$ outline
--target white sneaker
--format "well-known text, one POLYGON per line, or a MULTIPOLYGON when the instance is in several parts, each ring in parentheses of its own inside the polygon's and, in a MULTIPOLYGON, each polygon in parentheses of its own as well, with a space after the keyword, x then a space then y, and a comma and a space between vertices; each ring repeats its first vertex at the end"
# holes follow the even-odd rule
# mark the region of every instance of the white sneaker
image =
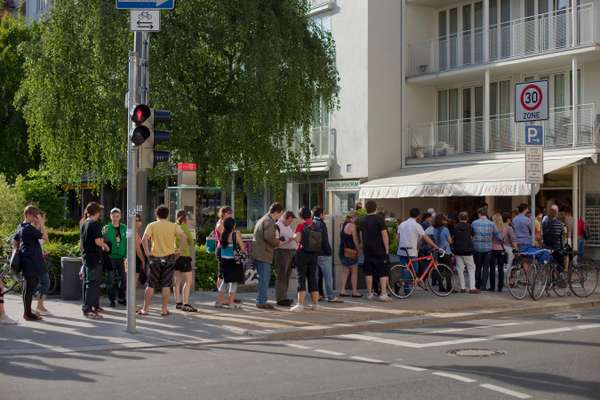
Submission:
POLYGON ((236 309, 240 309, 242 308, 241 304, 235 303, 233 303, 229 305, 231 308, 236 309))
POLYGON ((383 294, 379 296, 379 300, 382 302, 389 302, 391 301, 390 297, 386 294, 383 294))
POLYGON ((317 304, 313 304, 311 308, 313 312, 314 311, 317 311, 321 309, 321 307, 317 304))
POLYGON ((291 308, 290 311, 293 312, 300 312, 304 310, 304 306, 301 304, 297 304, 291 308))
POLYGON ((4 315, 0 317, 0 325, 16 325, 17 323, 17 321, 9 317, 8 315, 4 314, 4 315))
POLYGON ((375 295, 373 293, 369 293, 367 296, 368 301, 369 300, 373 300, 375 299, 375 295))

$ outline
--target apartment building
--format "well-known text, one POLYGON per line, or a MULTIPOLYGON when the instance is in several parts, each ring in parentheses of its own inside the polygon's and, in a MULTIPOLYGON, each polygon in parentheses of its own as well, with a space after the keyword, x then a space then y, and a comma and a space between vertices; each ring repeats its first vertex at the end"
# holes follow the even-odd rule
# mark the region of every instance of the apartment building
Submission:
POLYGON ((574 216, 583 215, 590 227, 589 245, 600 246, 600 166, 596 165, 600 144, 600 4, 597 0, 480 0, 470 1, 432 0, 403 0, 403 79, 402 168, 392 174, 361 184, 360 198, 378 198, 387 209, 403 214, 412 206, 429 207, 449 211, 472 210, 486 202, 490 209, 511 210, 519 203, 528 201, 531 191, 524 179, 524 124, 514 122, 514 85, 519 82, 545 80, 549 82, 549 119, 540 123, 545 128, 544 184, 535 189, 537 207, 545 207, 558 200, 572 205, 574 216))
POLYGON ((401 1, 394 0, 312 0, 311 15, 320 26, 330 32, 336 44, 336 64, 340 78, 340 108, 335 110, 328 110, 321 106, 315 113, 312 130, 312 143, 315 149, 310 165, 309 178, 288 182, 286 189, 286 207, 293 209, 303 206, 323 205, 329 214, 341 215, 353 208, 359 197, 359 183, 393 172, 401 167, 401 31, 401 1))

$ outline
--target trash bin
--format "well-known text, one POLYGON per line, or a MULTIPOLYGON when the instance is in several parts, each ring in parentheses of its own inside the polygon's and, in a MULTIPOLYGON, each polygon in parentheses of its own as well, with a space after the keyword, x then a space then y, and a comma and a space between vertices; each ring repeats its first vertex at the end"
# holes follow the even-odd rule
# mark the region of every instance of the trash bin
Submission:
POLYGON ((67 300, 81 300, 82 296, 82 282, 79 276, 79 274, 82 264, 82 257, 61 257, 61 298, 67 300))

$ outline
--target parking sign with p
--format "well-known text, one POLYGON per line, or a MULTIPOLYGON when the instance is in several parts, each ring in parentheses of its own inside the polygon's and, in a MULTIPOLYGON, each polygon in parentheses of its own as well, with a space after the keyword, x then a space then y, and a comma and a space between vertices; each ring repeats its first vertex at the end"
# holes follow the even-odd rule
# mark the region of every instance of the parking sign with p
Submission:
POLYGON ((549 118, 548 111, 548 80, 542 80, 536 81, 515 84, 515 122, 530 122, 550 119, 549 118))
POLYGON ((536 125, 525 126, 525 145, 530 146, 543 146, 543 127, 536 125))

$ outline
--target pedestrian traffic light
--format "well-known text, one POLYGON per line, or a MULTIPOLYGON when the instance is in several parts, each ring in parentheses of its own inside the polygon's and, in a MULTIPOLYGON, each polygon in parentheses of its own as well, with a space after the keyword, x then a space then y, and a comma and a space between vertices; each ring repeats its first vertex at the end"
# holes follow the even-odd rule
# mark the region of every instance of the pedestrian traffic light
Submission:
POLYGON ((151 133, 152 127, 151 125, 152 123, 151 119, 152 113, 151 109, 146 105, 142 104, 138 104, 132 109, 130 117, 135 126, 131 130, 129 135, 130 139, 134 145, 138 146, 142 144, 151 137, 151 133))
POLYGON ((157 150, 155 149, 156 145, 168 141, 171 137, 171 131, 165 130, 156 130, 156 124, 167 123, 171 121, 171 112, 166 110, 150 109, 149 126, 150 127, 148 140, 143 143, 140 154, 140 169, 145 170, 153 168, 157 163, 167 161, 170 159, 170 151, 157 150))

